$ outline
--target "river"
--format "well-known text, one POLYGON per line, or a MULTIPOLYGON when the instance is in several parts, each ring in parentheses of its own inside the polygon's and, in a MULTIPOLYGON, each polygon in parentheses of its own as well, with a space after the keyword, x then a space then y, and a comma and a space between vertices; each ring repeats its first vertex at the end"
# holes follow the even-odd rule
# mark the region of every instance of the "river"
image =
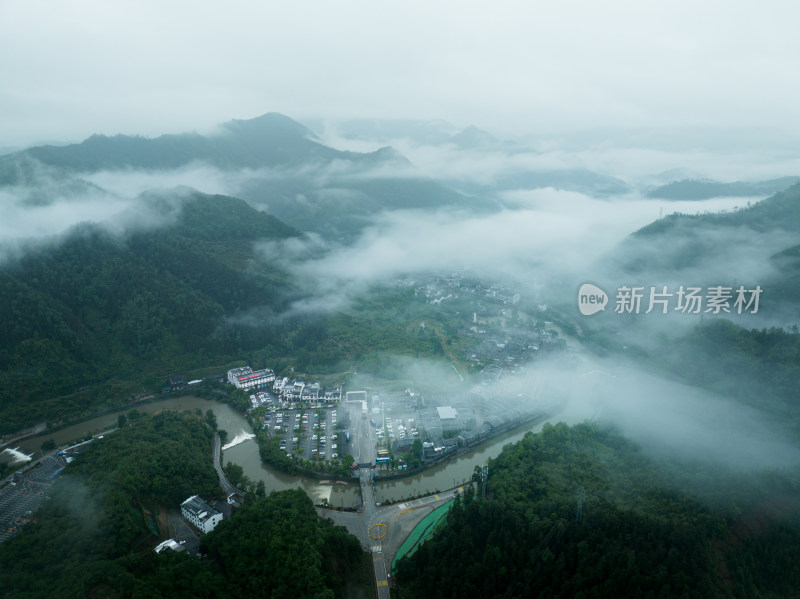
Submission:
MULTIPOLYGON (((223 451, 222 463, 232 462, 241 466, 245 474, 253 481, 263 480, 267 492, 298 488, 303 488, 317 504, 325 500, 334 507, 354 507, 361 501, 357 484, 324 484, 313 478, 289 475, 277 471, 262 463, 252 429, 244 417, 227 405, 216 401, 189 396, 166 399, 134 406, 139 412, 154 413, 167 409, 195 411, 199 409, 204 413, 211 408, 217 419, 218 426, 228 432, 228 448, 223 451)), ((378 501, 395 501, 421 493, 448 489, 471 478, 475 465, 482 465, 490 458, 497 457, 504 445, 517 441, 529 430, 539 430, 544 423, 536 422, 500 436, 483 444, 471 452, 445 462, 416 475, 376 485, 376 497, 378 501)), ((126 413, 131 408, 94 418, 49 434, 19 442, 20 451, 30 454, 38 451, 43 441, 52 438, 60 446, 79 441, 89 433, 96 433, 116 427, 119 413, 126 413)))

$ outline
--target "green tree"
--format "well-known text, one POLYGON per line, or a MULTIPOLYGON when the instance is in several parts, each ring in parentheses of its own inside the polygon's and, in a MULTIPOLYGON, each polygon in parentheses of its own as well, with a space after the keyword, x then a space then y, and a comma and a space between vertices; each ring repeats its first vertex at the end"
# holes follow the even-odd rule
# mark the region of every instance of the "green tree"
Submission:
POLYGON ((245 478, 243 468, 239 465, 229 461, 224 467, 224 472, 226 477, 231 484, 242 489, 242 484, 245 478))
POLYGON ((205 421, 215 432, 217 429, 217 421, 216 417, 214 413, 211 409, 207 409, 205 416, 205 421))
POLYGON ((413 440, 412 449, 412 453, 417 459, 421 459, 422 453, 422 441, 417 437, 413 440))

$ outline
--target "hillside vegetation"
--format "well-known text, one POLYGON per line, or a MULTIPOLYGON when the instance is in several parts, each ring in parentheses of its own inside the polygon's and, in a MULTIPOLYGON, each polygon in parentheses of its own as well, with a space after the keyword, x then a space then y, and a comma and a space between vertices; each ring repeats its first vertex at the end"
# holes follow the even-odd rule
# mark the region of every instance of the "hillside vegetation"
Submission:
POLYGON ((800 586, 799 501, 788 499, 800 488, 782 478, 763 477, 755 494, 751 486, 707 467, 693 479, 719 489, 724 499, 713 509, 681 488, 683 471, 667 472, 619 435, 584 424, 575 427, 546 425, 541 434, 530 433, 489 463, 490 474, 485 501, 469 496, 455 505, 443 527, 412 556, 399 561, 396 571, 401 597, 612 597, 698 597, 791 597, 800 586), (586 495, 578 518, 578 496, 581 486, 586 495))
MULTIPOLYGON (((5 316, 0 323, 0 417, 5 432, 39 419, 57 420, 62 416, 137 393, 162 387, 167 373, 221 362, 250 349, 263 348, 268 324, 253 334, 251 330, 226 325, 226 318, 252 307, 266 307, 279 312, 291 285, 285 272, 254 262, 253 244, 260 239, 284 239, 298 233, 276 219, 233 198, 192 193, 184 197, 174 222, 152 229, 135 231, 125 236, 114 235, 96 224, 79 225, 56 245, 32 249, 16 262, 6 263, 0 269, 0 310, 5 316)), ((174 198, 155 198, 156 202, 172 202, 174 198)))
POLYGON ((168 412, 149 417, 133 414, 125 428, 90 443, 68 467, 53 487, 52 496, 18 535, 0 545, 0 587, 4 598, 51 598, 113 597, 117 598, 226 597, 256 597, 332 599, 345 596, 368 597, 364 590, 371 587, 370 564, 356 539, 329 520, 319 520, 309 497, 301 490, 292 490, 255 498, 202 539, 201 550, 209 555, 208 561, 186 554, 154 553, 152 549, 161 540, 147 527, 142 510, 148 509, 157 519, 162 510, 178 511, 183 500, 195 494, 208 499, 222 494, 212 463, 212 431, 198 414, 168 412))

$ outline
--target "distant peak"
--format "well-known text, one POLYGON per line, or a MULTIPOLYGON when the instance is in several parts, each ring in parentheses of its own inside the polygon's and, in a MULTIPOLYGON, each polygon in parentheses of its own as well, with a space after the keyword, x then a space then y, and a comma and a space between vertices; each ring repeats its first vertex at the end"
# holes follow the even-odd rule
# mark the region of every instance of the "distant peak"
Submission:
POLYGON ((222 125, 223 129, 233 133, 245 133, 252 132, 261 134, 265 133, 285 135, 290 134, 308 138, 316 138, 315 134, 310 130, 300 123, 280 113, 271 112, 251 119, 241 120, 232 120, 222 125))
POLYGON ((498 140, 490 134, 472 125, 470 125, 451 137, 450 141, 460 146, 470 146, 493 145, 498 143, 498 140))

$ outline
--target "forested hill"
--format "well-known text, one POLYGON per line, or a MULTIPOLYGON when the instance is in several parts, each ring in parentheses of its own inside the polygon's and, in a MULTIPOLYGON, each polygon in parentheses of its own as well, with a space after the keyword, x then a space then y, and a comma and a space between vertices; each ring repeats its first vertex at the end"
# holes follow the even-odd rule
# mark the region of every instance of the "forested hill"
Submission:
POLYGON ((706 213, 697 215, 673 214, 657 220, 636 232, 635 236, 645 238, 667 233, 680 231, 680 227, 700 229, 712 225, 722 227, 746 227, 755 231, 766 232, 775 229, 800 233, 800 184, 796 184, 766 199, 738 210, 719 213, 706 213))
POLYGON ((486 499, 465 498, 452 509, 444 526, 411 557, 398 563, 397 576, 401 597, 418 598, 587 597, 695 597, 699 598, 744 597, 782 598, 795 596, 800 584, 800 506, 797 483, 773 475, 745 481, 724 475, 716 466, 695 464, 687 470, 719 499, 713 509, 681 489, 688 476, 665 473, 662 467, 643 456, 637 447, 616 434, 586 424, 573 427, 546 425, 541 434, 528 433, 518 444, 507 446, 497 459, 490 460, 486 499), (581 486, 585 495, 579 517, 578 497, 581 486))
POLYGON ((167 597, 218 598, 237 597, 328 598, 368 595, 371 586, 371 560, 363 553, 357 539, 328 520, 319 520, 310 498, 301 490, 274 492, 268 497, 248 495, 246 505, 202 538, 201 552, 209 554, 209 560, 185 553, 153 553, 153 547, 170 534, 166 511, 179 514, 181 502, 193 495, 225 501, 211 460, 212 431, 198 414, 167 412, 150 417, 131 412, 122 429, 86 446, 53 485, 52 498, 41 507, 19 534, 0 545, 0 586, 3 598, 152 598, 167 597), (145 520, 144 509, 153 514, 161 536, 154 535, 145 520))
POLYGON ((282 338, 271 326, 241 327, 226 324, 227 318, 255 307, 281 311, 291 290, 291 278, 273 266, 254 259, 253 243, 264 239, 281 240, 299 233, 269 215, 258 211, 238 199, 183 190, 140 198, 141 203, 150 205, 149 215, 160 214, 162 225, 131 229, 127 234, 112 233, 96 223, 80 225, 56 242, 27 250, 20 259, 0 265, 0 365, 0 420, 4 433, 40 420, 58 422, 62 416, 130 397, 136 391, 159 389, 169 372, 222 363, 244 351, 279 345, 282 338))
POLYGON ((604 260, 618 270, 617 277, 647 277, 641 284, 657 284, 680 280, 679 284, 710 285, 760 285, 763 290, 762 313, 771 313, 775 321, 797 324, 800 295, 800 263, 796 258, 800 235, 800 183, 763 200, 734 211, 697 214, 673 214, 662 218, 633 233, 615 248, 604 260))
POLYGON ((713 213, 688 214, 674 213, 657 220, 631 234, 610 254, 609 259, 630 273, 645 272, 662 274, 700 266, 712 259, 732 258, 725 264, 729 275, 736 276, 730 265, 747 257, 751 259, 761 258, 766 262, 770 256, 764 254, 764 248, 774 248, 775 255, 800 243, 800 183, 768 198, 736 210, 713 213))
POLYGON ((678 181, 674 181, 651 190, 647 193, 648 197, 675 200, 700 200, 718 197, 753 197, 758 196, 765 197, 784 190, 800 181, 799 177, 782 177, 777 179, 754 182, 722 182, 711 180, 686 179, 678 181))

